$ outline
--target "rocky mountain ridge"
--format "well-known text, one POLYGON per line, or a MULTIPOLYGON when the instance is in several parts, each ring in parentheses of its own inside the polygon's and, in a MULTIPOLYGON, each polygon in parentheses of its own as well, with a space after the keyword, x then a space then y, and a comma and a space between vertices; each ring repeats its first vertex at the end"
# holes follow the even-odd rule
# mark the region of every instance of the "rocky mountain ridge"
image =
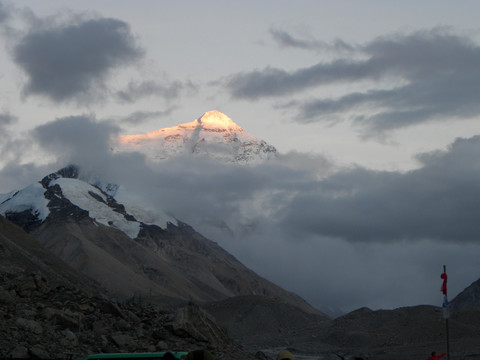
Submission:
POLYGON ((192 303, 179 304, 175 307, 164 305, 155 305, 144 299, 136 298, 121 302, 111 300, 100 286, 75 270, 52 254, 22 229, 0 216, 0 358, 65 359, 74 358, 94 353, 108 352, 189 351, 199 349, 209 349, 219 359, 235 359, 254 358, 229 338, 225 330, 215 322, 211 316, 192 303))
POLYGON ((453 299, 450 303, 450 307, 454 310, 463 309, 480 308, 480 278, 471 284, 453 299))
POLYGON ((145 223, 127 211, 125 207, 99 188, 77 178, 79 172, 73 165, 45 177, 38 183, 4 197, 0 205, 0 214, 23 228, 54 254, 85 275, 97 281, 115 297, 126 298, 136 295, 161 297, 165 301, 174 299, 201 302, 219 300, 238 295, 259 295, 281 299, 312 313, 319 312, 297 295, 286 291, 254 273, 215 243, 207 239, 186 224, 173 218, 163 221, 163 225, 145 223))

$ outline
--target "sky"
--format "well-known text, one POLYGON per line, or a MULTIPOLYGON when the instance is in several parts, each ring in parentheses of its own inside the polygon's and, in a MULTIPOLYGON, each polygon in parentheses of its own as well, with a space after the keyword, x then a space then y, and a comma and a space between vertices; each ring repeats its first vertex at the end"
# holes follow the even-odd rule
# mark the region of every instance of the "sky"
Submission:
POLYGON ((374 309, 442 303, 440 273, 447 264, 451 298, 480 277, 479 241, 480 167, 480 4, 476 1, 287 1, 122 1, 0 0, 0 178, 0 194, 22 188, 71 162, 134 191, 146 201, 175 215, 218 243, 259 274, 306 299, 317 308, 333 307, 348 311, 364 306, 374 309), (182 157, 153 167, 141 154, 112 154, 111 139, 120 134, 142 133, 191 121, 214 108, 224 113, 250 133, 276 147, 282 159, 276 163, 237 168, 182 157))

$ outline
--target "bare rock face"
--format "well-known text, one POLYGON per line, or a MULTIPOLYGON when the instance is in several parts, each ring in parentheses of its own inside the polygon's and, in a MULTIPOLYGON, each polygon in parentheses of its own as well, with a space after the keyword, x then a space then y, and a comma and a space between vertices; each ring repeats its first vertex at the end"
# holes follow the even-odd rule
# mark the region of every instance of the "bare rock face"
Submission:
POLYGON ((225 329, 221 327, 216 323, 214 318, 199 307, 191 302, 189 305, 176 311, 171 325, 173 333, 179 336, 183 336, 190 337, 203 342, 212 344, 215 348, 222 348, 230 342, 230 340, 225 329))

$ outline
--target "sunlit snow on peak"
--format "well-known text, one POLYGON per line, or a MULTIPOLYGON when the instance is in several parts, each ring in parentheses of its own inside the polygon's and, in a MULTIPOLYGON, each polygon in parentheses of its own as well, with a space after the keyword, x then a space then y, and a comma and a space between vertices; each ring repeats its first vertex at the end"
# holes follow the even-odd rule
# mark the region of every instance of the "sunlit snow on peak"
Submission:
POLYGON ((243 131, 243 129, 227 116, 224 114, 216 110, 212 110, 205 113, 199 118, 197 120, 198 124, 202 125, 204 129, 208 128, 219 129, 225 129, 231 131, 243 131))
POLYGON ((244 130, 226 115, 216 110, 212 110, 205 113, 195 120, 172 127, 162 128, 148 133, 119 136, 118 143, 114 148, 114 152, 131 151, 143 153, 150 161, 157 162, 180 155, 198 155, 210 158, 225 163, 246 164, 257 163, 276 158, 277 154, 275 147, 257 138, 244 130))

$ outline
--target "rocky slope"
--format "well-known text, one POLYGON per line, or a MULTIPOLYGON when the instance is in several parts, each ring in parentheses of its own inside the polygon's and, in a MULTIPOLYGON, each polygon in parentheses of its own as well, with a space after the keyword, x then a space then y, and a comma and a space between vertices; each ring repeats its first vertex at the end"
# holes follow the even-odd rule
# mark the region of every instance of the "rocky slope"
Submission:
POLYGON ((101 293, 103 290, 98 283, 76 271, 49 251, 35 239, 29 235, 21 228, 6 220, 4 217, 0 216, 0 271, 4 274, 13 274, 22 272, 29 273, 36 273, 40 274, 47 279, 52 287, 61 286, 80 287, 87 291, 101 293))
MULTIPOLYGON (((433 350, 439 353, 447 351, 446 340, 446 324, 440 307, 420 306, 408 307, 391 310, 373 310, 362 308, 333 320, 304 313, 285 304, 267 299, 260 299, 253 297, 239 297, 207 305, 207 310, 214 316, 218 323, 225 327, 232 338, 243 344, 245 348, 259 350, 272 357, 281 349, 286 348, 298 356, 320 359, 403 359, 407 358, 418 359, 426 359, 433 350)), ((453 311, 449 320, 449 334, 451 358, 460 359, 480 359, 480 310, 475 309, 453 311)))
POLYGON ((187 351, 205 348, 213 352, 217 358, 232 358, 243 359, 249 356, 240 346, 229 339, 225 330, 221 327, 208 315, 193 304, 180 308, 175 311, 146 303, 123 303, 113 302, 104 297, 83 292, 77 288, 61 287, 52 287, 45 278, 36 274, 18 273, 0 275, 0 357, 54 359, 69 358, 70 354, 76 357, 85 356, 92 353, 117 352, 187 351))
MULTIPOLYGON (((447 352, 446 337, 446 322, 442 315, 442 308, 424 305, 390 310, 381 310, 373 311, 363 308, 336 319, 319 333, 318 340, 335 348, 339 351, 349 352, 354 351, 364 357, 382 359, 427 358, 432 350, 438 353, 447 352)), ((480 350, 478 346, 480 339, 480 323, 478 323, 480 312, 476 311, 460 312, 453 312, 449 320, 449 337, 451 358, 476 359, 480 358, 480 350)))
POLYGON ((175 307, 155 305, 140 297, 123 302, 109 300, 102 288, 73 269, 52 254, 21 229, 0 216, 0 358, 24 358, 57 359, 83 356, 96 352, 186 351, 207 348, 219 359, 243 359, 252 357, 229 338, 225 330, 214 321, 211 316, 194 304, 187 304, 175 307))
POLYGON ((475 307, 480 308, 480 279, 474 282, 459 294, 451 301, 450 306, 453 310, 460 309, 469 309, 475 307))
POLYGON ((214 316, 218 323, 226 328, 230 336, 247 347, 252 349, 259 348, 283 346, 288 346, 299 334, 307 332, 310 329, 316 329, 323 324, 329 323, 332 319, 322 314, 315 314, 307 313, 296 307, 284 302, 280 299, 275 299, 251 295, 246 296, 239 296, 231 298, 218 302, 209 303, 203 307, 214 316))
MULTIPOLYGON (((203 348, 209 349, 217 359, 252 359, 272 360, 279 350, 287 348, 299 359, 389 359, 426 358, 431 351, 446 352, 446 329, 441 308, 426 306, 374 311, 363 308, 333 320, 326 317, 305 312, 281 300, 257 296, 241 296, 198 306, 192 303, 160 303, 149 297, 135 297, 125 301, 112 300, 104 289, 57 258, 23 230, 0 216, 0 357, 29 358, 69 358, 99 352, 185 351, 203 348)), ((480 359, 480 312, 477 307, 466 310, 453 310, 449 322, 451 359, 480 359)))

